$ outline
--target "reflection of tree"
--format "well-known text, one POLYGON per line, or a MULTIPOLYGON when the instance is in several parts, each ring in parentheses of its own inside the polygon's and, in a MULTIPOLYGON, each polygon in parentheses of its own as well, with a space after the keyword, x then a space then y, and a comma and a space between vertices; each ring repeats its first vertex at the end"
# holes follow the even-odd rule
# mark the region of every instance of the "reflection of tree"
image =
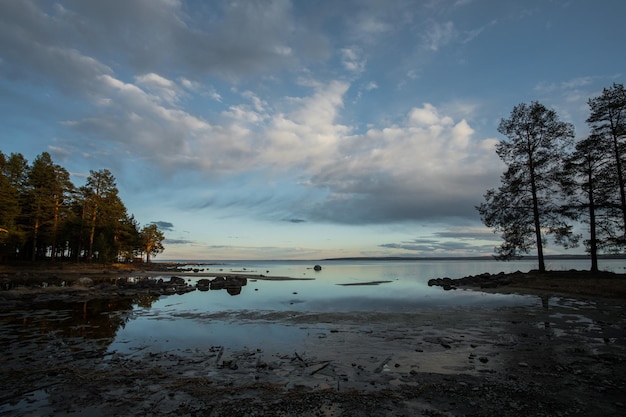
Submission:
POLYGON ((52 301, 34 304, 22 309, 16 309, 0 316, 0 368, 4 374, 0 381, 0 402, 19 400, 24 394, 45 387, 62 383, 73 370, 85 365, 89 367, 96 364, 92 358, 102 357, 114 339, 119 328, 124 327, 131 317, 131 313, 134 304, 139 303, 148 306, 159 297, 143 296, 138 298, 94 299, 82 302, 52 301))
POLYGON ((545 311, 546 316, 546 320, 544 322, 544 328, 548 330, 551 326, 550 327, 549 314, 549 305, 550 295, 543 294, 545 295, 540 295, 541 303, 542 301, 542 306, 545 311))
POLYGON ((148 308, 159 297, 147 295, 142 295, 134 298, 96 299, 80 302, 73 302, 53 301, 37 304, 19 318, 15 317, 13 324, 19 327, 18 338, 32 338, 35 334, 42 335, 48 335, 62 341, 74 350, 104 351, 113 341, 119 328, 123 328, 130 318, 130 312, 135 304, 148 308))
POLYGON ((145 308, 150 308, 155 301, 160 297, 156 296, 147 294, 139 294, 141 295, 137 295, 133 301, 139 306, 145 308))

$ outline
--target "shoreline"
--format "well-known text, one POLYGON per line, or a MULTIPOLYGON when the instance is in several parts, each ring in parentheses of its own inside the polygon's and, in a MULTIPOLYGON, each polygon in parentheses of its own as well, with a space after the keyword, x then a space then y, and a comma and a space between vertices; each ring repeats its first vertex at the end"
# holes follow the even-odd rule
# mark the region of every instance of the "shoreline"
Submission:
MULTIPOLYGON (((182 268, 185 263, 155 262, 148 264, 122 264, 100 265, 84 264, 0 265, 0 299, 13 298, 11 295, 47 293, 81 293, 89 292, 93 295, 110 296, 122 295, 127 296, 134 294, 128 287, 120 293, 116 284, 119 279, 172 279, 178 277, 189 281, 194 278, 237 278, 245 280, 285 281, 315 280, 315 278, 305 277, 276 276, 252 273, 248 271, 206 271, 199 269, 182 268), (78 285, 81 278, 88 278, 93 282, 88 285, 78 285)), ((605 271, 595 272, 576 270, 563 271, 558 270, 542 273, 537 271, 475 275, 456 279, 444 278, 429 279, 428 286, 439 286, 446 290, 464 289, 489 293, 529 295, 556 295, 589 298, 597 297, 613 299, 626 299, 626 275, 605 271)), ((348 284, 338 284, 344 286, 377 285, 388 281, 365 281, 348 284)), ((145 288, 136 288, 136 294, 146 293, 145 288)), ((196 290, 192 286, 185 291, 196 290)))
MULTIPOLYGON (((216 343, 187 348, 116 339, 133 317, 133 297, 118 290, 73 286, 24 289, 24 302, 7 304, 9 292, 1 290, 0 361, 4 374, 0 387, 0 414, 23 415, 107 416, 111 415, 254 416, 427 416, 472 415, 480 416, 619 415, 626 411, 623 396, 626 384, 626 315, 621 297, 608 298, 576 295, 560 296, 560 281, 549 281, 546 295, 531 305, 519 307, 427 309, 409 312, 275 312, 251 312, 204 314, 190 311, 177 319, 197 321, 204 330, 236 328, 248 337, 236 345, 225 335, 215 334, 216 343), (85 301, 80 309, 55 311, 29 309, 33 300, 85 301), (105 314, 88 308, 110 292, 115 295, 105 314), (72 317, 79 323, 63 329, 59 326, 72 317), (289 330, 290 337, 282 341, 277 328, 289 330), (253 334, 266 334, 270 339, 254 339, 253 334)), ((70 272, 66 266, 57 278, 101 277, 104 281, 113 277, 184 275, 166 268, 154 271, 99 268, 90 272, 84 268, 70 272)), ((51 271, 22 271, 36 283, 51 271)), ((490 292, 519 291, 512 281, 508 286, 481 289, 490 292)), ((148 310, 149 320, 168 319, 148 310)), ((621 274, 617 280, 606 278, 603 283, 623 282, 621 274)), ((526 288, 523 294, 534 294, 541 289, 526 288)), ((481 286, 463 286, 476 292, 481 286)), ((527 274, 523 283, 532 286, 527 274)), ((0 277, 8 273, 0 268, 0 277)))
POLYGON ((536 271, 491 274, 487 273, 455 279, 445 278, 432 279, 428 281, 428 286, 439 286, 446 290, 454 290, 458 288, 462 288, 489 293, 532 295, 554 295, 589 298, 626 299, 626 274, 620 274, 604 271, 597 272, 574 270, 567 271, 547 271, 543 273, 536 271))

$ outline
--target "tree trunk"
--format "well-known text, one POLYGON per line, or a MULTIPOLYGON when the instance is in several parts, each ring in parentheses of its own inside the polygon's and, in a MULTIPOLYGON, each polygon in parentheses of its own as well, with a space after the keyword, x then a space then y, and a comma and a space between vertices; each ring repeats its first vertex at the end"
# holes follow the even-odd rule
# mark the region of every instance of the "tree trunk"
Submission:
POLYGON ((620 194, 620 204, 622 212, 623 228, 622 230, 623 234, 620 238, 624 238, 626 234, 626 187, 624 178, 618 139, 615 128, 612 125, 613 135, 613 145, 616 163, 617 176, 620 194))
POLYGON ((529 158, 530 179, 531 185, 531 189, 533 204, 533 216, 536 239, 537 252, 538 262, 538 268, 540 272, 545 272, 545 267, 542 242, 541 227, 538 203, 536 180, 535 179, 534 162, 531 154, 529 158))
POLYGON ((52 261, 56 261, 57 249, 57 239, 59 223, 60 202, 59 197, 55 199, 54 213, 53 224, 52 247, 52 254, 51 252, 52 261))
POLYGON ((593 190, 593 180, 591 170, 588 171, 589 194, 588 192, 589 202, 589 214, 590 236, 590 245, 591 267, 590 271, 594 272, 598 271, 598 253, 596 230, 595 205, 595 200, 593 190))
POLYGON ((31 260, 33 261, 37 260, 36 259, 37 248, 38 240, 39 220, 39 219, 40 218, 36 217, 33 230, 33 236, 32 253, 31 260))
POLYGON ((98 206, 97 202, 95 202, 93 208, 93 212, 91 221, 91 225, 89 239, 88 261, 91 262, 93 255, 93 244, 94 240, 95 232, 97 217, 97 210, 98 206))

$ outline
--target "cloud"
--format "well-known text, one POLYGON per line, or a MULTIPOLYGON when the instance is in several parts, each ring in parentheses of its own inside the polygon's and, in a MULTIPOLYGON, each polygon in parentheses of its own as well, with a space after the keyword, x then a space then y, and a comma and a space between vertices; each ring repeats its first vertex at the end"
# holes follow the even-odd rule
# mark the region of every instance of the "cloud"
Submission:
POLYGON ((351 48, 344 48, 341 50, 342 62, 345 69, 351 72, 356 73, 364 72, 367 60, 362 57, 362 52, 357 48, 353 47, 351 48))
POLYGON ((172 223, 163 221, 158 221, 154 222, 151 222, 151 224, 153 224, 157 226, 160 230, 168 231, 172 231, 174 227, 174 226, 172 223))
POLYGON ((422 34, 422 46, 426 49, 433 51, 437 51, 441 48, 448 45, 457 35, 455 30, 454 23, 450 21, 443 23, 432 21, 429 26, 428 30, 422 34))
POLYGON ((376 83, 377 82, 371 81, 365 86, 365 90, 369 91, 374 90, 379 88, 378 84, 376 83))
MULTIPOLYGON (((315 78, 305 69, 298 71, 299 84, 287 93, 275 79, 238 87, 237 80, 244 75, 261 75, 271 69, 298 69, 303 62, 327 58, 325 39, 309 31, 311 19, 298 26, 289 1, 213 3, 195 11, 206 15, 201 19, 191 19, 181 2, 166 0, 140 0, 96 2, 69 0, 46 10, 27 0, 20 2, 0 2, 0 51, 4 59, 0 75, 47 81, 77 101, 81 108, 61 123, 67 135, 55 145, 59 152, 100 159, 106 165, 117 163, 144 166, 142 182, 166 184, 174 178, 181 184, 214 187, 217 179, 233 188, 221 201, 209 193, 187 197, 186 207, 235 207, 272 218, 355 224, 411 221, 440 218, 475 217, 474 207, 502 169, 493 150, 494 138, 477 138, 471 123, 429 103, 413 106, 399 122, 368 123, 369 130, 359 131, 344 119, 345 97, 353 83, 340 77, 315 78), (237 183, 252 178, 261 186, 251 195, 238 194, 237 183), (207 74, 234 81, 232 88, 216 90, 207 74), (267 183, 288 187, 290 193, 279 193, 267 183), (176 71, 166 70, 175 61, 176 71), (131 66, 117 65, 118 60, 131 66)), ((453 23, 432 23, 424 40, 428 49, 437 51, 456 36, 453 23)), ((353 75, 367 70, 361 46, 349 46, 340 51, 343 64, 353 75)), ((367 8, 359 18, 365 32, 382 34, 391 29, 383 19, 369 19, 367 8)), ((402 7, 395 5, 388 19, 396 18, 402 7)), ((375 90, 379 85, 372 81, 364 89, 375 90)))
POLYGON ((340 123, 344 95, 350 86, 344 81, 333 81, 325 84, 309 81, 312 89, 310 96, 286 97, 271 109, 263 98, 249 91, 242 95, 246 102, 230 107, 218 125, 211 124, 181 110, 169 107, 137 86, 105 76, 103 80, 110 88, 115 106, 95 117, 75 122, 73 129, 99 133, 104 137, 133 137, 131 142, 119 141, 118 145, 136 153, 152 150, 146 157, 158 162, 157 166, 184 171, 194 170, 209 176, 219 173, 223 182, 230 176, 235 179, 246 173, 258 173, 269 180, 292 177, 290 186, 302 189, 293 196, 275 194, 274 188, 260 187, 259 194, 239 195, 235 191, 242 187, 232 184, 232 192, 220 194, 219 200, 205 198, 197 207, 238 207, 265 215, 276 211, 302 213, 307 220, 352 224, 391 222, 439 218, 476 217, 474 207, 500 170, 493 148, 497 140, 474 138, 474 130, 465 119, 456 121, 428 103, 410 110, 402 124, 372 128, 361 134, 354 134, 351 128, 340 123), (312 198, 305 198, 302 190, 312 198))
MULTIPOLYGON (((32 0, 0 2, 0 49, 6 62, 11 63, 9 70, 13 76, 38 75, 36 69, 44 69, 51 79, 68 89, 85 88, 81 81, 93 78, 93 74, 79 72, 88 68, 75 62, 91 55, 114 56, 140 73, 161 73, 172 64, 197 79, 207 74, 216 75, 230 80, 254 73, 297 66, 305 62, 314 62, 325 59, 329 56, 327 39, 308 30, 305 19, 296 23, 290 2, 282 0, 270 0, 259 2, 212 2, 194 10, 194 16, 188 15, 184 2, 167 0, 114 0, 103 2, 86 2, 79 0, 67 0, 47 9, 32 0), (35 69, 31 74, 21 74, 19 69, 25 67, 35 69)), ((96 72, 102 73, 102 68, 96 68, 96 72)))
POLYGON ((99 75, 112 73, 110 68, 76 49, 63 44, 66 40, 63 24, 40 10, 29 0, 21 2, 12 1, 0 3, 0 54, 2 61, 0 68, 0 75, 12 80, 28 80, 40 85, 50 84, 66 94, 75 94, 92 90, 90 83, 99 75))
POLYGON ((493 149, 497 141, 493 139, 473 139, 474 131, 466 120, 455 122, 451 117, 442 115, 433 105, 427 103, 408 112, 405 124, 378 129, 372 128, 363 134, 343 138, 338 148, 338 157, 333 158, 310 178, 309 186, 329 190, 326 200, 310 208, 310 216, 318 220, 354 224, 459 217, 467 218, 475 216, 474 206, 479 202, 487 184, 492 183, 500 167, 493 149))
POLYGON ((434 239, 414 239, 414 240, 398 243, 391 243, 381 244, 380 247, 391 249, 398 249, 413 253, 415 255, 425 255, 435 256, 439 255, 480 256, 493 252, 493 245, 477 245, 472 243, 461 241, 442 241, 434 239))
POLYGON ((157 101, 161 101, 170 104, 175 104, 180 100, 183 90, 174 82, 154 73, 150 73, 137 76, 136 79, 136 84, 146 89, 147 91, 151 92, 157 101))
POLYGON ((163 240, 163 243, 167 245, 184 245, 195 244, 198 242, 192 241, 194 240, 180 239, 175 239, 167 238, 163 240))

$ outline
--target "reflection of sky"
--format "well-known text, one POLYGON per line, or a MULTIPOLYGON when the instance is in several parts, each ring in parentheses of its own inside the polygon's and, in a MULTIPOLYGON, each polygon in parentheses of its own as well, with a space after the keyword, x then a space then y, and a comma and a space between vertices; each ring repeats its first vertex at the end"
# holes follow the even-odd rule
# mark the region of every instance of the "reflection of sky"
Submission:
POLYGON ((129 354, 135 351, 160 352, 190 349, 207 352, 213 348, 226 345, 230 348, 240 349, 245 348, 253 349, 260 345, 265 349, 278 348, 286 344, 291 345, 299 342, 307 335, 298 327, 266 323, 235 323, 224 321, 208 320, 179 319, 171 320, 140 317, 119 331, 116 340, 109 347, 109 352, 115 352, 129 354))
MULTIPOLYGON (((153 304, 152 311, 160 311, 163 315, 170 311, 180 311, 211 312, 241 310, 304 311, 353 311, 357 310, 408 311, 415 308, 472 305, 514 305, 528 302, 528 298, 514 295, 485 294, 478 292, 460 290, 444 291, 439 287, 428 287, 427 280, 437 277, 456 277, 485 271, 485 262, 454 262, 435 261, 431 262, 368 262, 359 264, 343 262, 325 262, 322 271, 318 272, 312 270, 310 265, 303 263, 266 263, 259 265, 236 265, 210 266, 208 272, 222 272, 240 271, 250 274, 263 274, 267 276, 287 276, 295 278, 310 278, 306 280, 290 280, 276 281, 249 279, 247 285, 243 287, 240 295, 232 296, 225 291, 197 291, 180 296, 165 297, 153 304), (340 285, 345 284, 363 284, 376 281, 390 281, 374 285, 340 285)), ((511 268, 518 269, 518 265, 498 263, 511 268)), ((193 278, 191 284, 198 279, 193 278)), ((488 262, 489 267, 494 263, 488 262)))
MULTIPOLYGON (((193 292, 182 296, 173 296, 161 299, 152 306, 158 310, 177 302, 177 306, 166 309, 206 312, 241 310, 304 311, 346 311, 361 310, 406 311, 417 308, 432 307, 473 306, 479 305, 492 306, 517 305, 527 303, 529 298, 515 295, 487 294, 465 290, 444 291, 439 287, 428 287, 427 283, 429 279, 441 277, 457 278, 487 272, 492 273, 522 271, 534 269, 536 261, 531 260, 508 262, 455 260, 454 261, 322 261, 323 271, 315 272, 311 262, 298 261, 286 262, 237 262, 206 266, 205 272, 243 273, 279 277, 310 278, 306 280, 273 281, 249 279, 247 285, 243 287, 240 295, 231 296, 224 291, 193 292), (391 281, 377 285, 341 285, 373 282, 374 281, 391 281)), ((583 269, 587 266, 588 260, 570 260, 566 261, 549 261, 554 269, 583 269)), ((618 268, 622 262, 606 266, 618 268)), ((192 285, 198 279, 194 277, 191 281, 192 285)))
MULTIPOLYGON (((247 274, 315 279, 275 281, 249 279, 239 295, 231 296, 225 290, 196 291, 181 295, 165 296, 153 303, 150 308, 136 307, 133 318, 119 333, 109 351, 126 351, 146 347, 162 350, 190 348, 207 349, 214 345, 245 347, 251 343, 255 346, 276 347, 282 344, 296 343, 306 337, 307 331, 287 324, 281 324, 280 319, 295 314, 338 313, 418 313, 422 310, 486 309, 523 306, 541 306, 539 297, 515 295, 490 294, 466 290, 445 291, 439 287, 430 287, 426 284, 430 278, 447 277, 455 278, 487 272, 494 273, 500 272, 527 271, 534 268, 534 261, 522 261, 505 263, 485 261, 355 262, 341 261, 325 261, 321 272, 312 271, 312 264, 305 262, 243 262, 207 267, 209 272, 222 272, 240 271, 247 274), (373 282, 371 281, 391 281, 377 285, 338 285, 373 282), (263 318, 270 315, 278 320, 263 318), (252 316, 246 320, 241 316, 252 316)), ((553 266, 561 269, 582 268, 587 262, 568 264, 553 266)), ((200 277, 191 277, 189 283, 193 285, 200 277)))

